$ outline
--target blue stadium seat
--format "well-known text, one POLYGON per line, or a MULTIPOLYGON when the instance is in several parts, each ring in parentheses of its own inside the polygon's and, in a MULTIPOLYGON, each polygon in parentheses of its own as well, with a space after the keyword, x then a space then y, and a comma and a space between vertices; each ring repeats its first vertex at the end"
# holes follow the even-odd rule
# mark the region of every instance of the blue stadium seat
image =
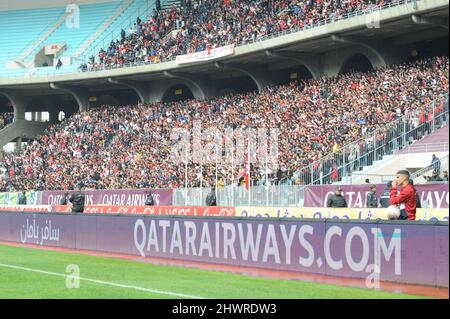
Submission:
POLYGON ((63 56, 69 56, 75 52, 78 47, 84 43, 106 20, 112 16, 121 3, 120 1, 114 1, 112 2, 94 4, 80 5, 80 28, 68 28, 65 23, 64 23, 34 50, 31 54, 26 57, 26 60, 32 59, 33 55, 39 51, 44 45, 65 43, 67 46, 67 50, 63 56))
MULTIPOLYGON (((55 68, 42 68, 6 70, 6 62, 17 60, 26 50, 30 49, 36 40, 57 24, 58 20, 65 14, 65 7, 33 9, 8 11, 0 11, 0 28, 2 35, 0 39, 0 71, 3 76, 14 76, 32 74, 44 75, 55 72, 55 68)), ((66 49, 62 57, 70 57, 101 27, 103 23, 113 15, 123 2, 118 0, 111 0, 111 2, 80 5, 80 28, 68 28, 64 22, 30 53, 23 61, 32 61, 34 56, 44 45, 66 43, 66 49)), ((128 30, 129 26, 133 24, 138 14, 143 20, 152 13, 156 0, 134 0, 129 7, 110 24, 103 33, 84 50, 81 54, 92 54, 97 55, 100 48, 108 46, 110 41, 120 39, 120 32, 122 28, 128 30)), ((59 72, 72 72, 78 68, 74 65, 63 65, 59 72)))
POLYGON ((27 10, 9 11, 0 11, 0 28, 1 32, 0 41, 0 70, 4 69, 7 61, 15 59, 42 34, 56 22, 64 13, 65 9, 61 7, 56 8, 34 9, 27 10))
POLYGON ((139 12, 140 18, 143 20, 142 12, 148 11, 148 15, 152 13, 152 10, 155 6, 156 0, 134 0, 134 2, 124 11, 122 15, 111 24, 83 53, 86 56, 94 54, 96 57, 101 48, 106 49, 111 41, 115 40, 120 38, 120 32, 122 28, 127 28, 124 30, 128 31, 129 25, 134 23, 137 17, 137 12, 139 12))

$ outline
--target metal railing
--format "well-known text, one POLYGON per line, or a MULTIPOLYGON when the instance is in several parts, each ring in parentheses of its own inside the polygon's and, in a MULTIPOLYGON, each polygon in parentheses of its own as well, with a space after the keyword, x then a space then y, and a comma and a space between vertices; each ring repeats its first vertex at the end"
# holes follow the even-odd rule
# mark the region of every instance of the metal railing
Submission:
POLYGON ((403 149, 418 140, 433 132, 443 126, 448 124, 449 117, 448 110, 448 94, 445 94, 429 104, 422 107, 389 123, 377 130, 356 141, 341 147, 339 152, 329 154, 325 156, 320 160, 313 162, 307 166, 296 171, 295 175, 302 185, 325 184, 330 184, 336 182, 340 182, 355 173, 359 172, 366 166, 370 166, 376 161, 382 160, 383 156, 395 154, 396 151, 403 149), (432 114, 432 120, 427 119, 422 123, 419 122, 422 111, 425 116, 432 114))
POLYGON ((366 179, 369 180, 370 185, 371 184, 384 184, 388 182, 389 181, 395 180, 396 176, 397 175, 387 174, 372 174, 358 173, 354 173, 350 176, 350 180, 349 184, 354 184, 354 179, 358 181, 364 180, 364 184, 366 179))
MULTIPOLYGON (((78 62, 77 67, 81 66, 83 63, 87 63, 90 56, 94 55, 97 59, 101 49, 107 50, 111 42, 119 39, 122 30, 128 31, 129 28, 133 27, 135 22, 138 17, 144 22, 150 16, 155 5, 156 0, 144 0, 140 6, 129 15, 122 19, 119 26, 109 31, 106 35, 102 34, 103 39, 99 40, 97 39, 93 41, 92 45, 85 50, 76 58, 78 62)), ((118 16, 120 17, 129 8, 127 8, 118 16)), ((134 4, 131 2, 130 6, 134 4)), ((115 20, 111 23, 114 24, 115 20)))
MULTIPOLYGON (((305 24, 303 28, 295 27, 279 32, 274 33, 246 41, 242 41, 234 44, 239 47, 269 40, 275 38, 312 29, 333 23, 353 18, 370 14, 402 5, 415 4, 421 0, 395 0, 381 5, 373 5, 367 9, 362 11, 357 11, 344 14, 341 16, 323 19, 311 24, 305 24)), ((80 70, 79 67, 84 63, 88 63, 87 59, 78 63, 76 71, 72 70, 53 70, 49 71, 44 74, 33 74, 32 77, 40 77, 52 75, 58 75, 82 72, 95 72, 100 71, 134 67, 171 62, 175 60, 177 56, 174 56, 157 61, 142 61, 130 63, 125 63, 121 65, 107 66, 102 66, 96 69, 88 70, 80 70)), ((218 46, 222 46, 230 44, 229 42, 220 42, 218 46)), ((6 75, 5 78, 18 77, 17 75, 6 75)), ((99 55, 97 51, 94 56, 99 55)), ((90 55, 92 55, 92 50, 90 50, 90 55)), ((83 54, 83 56, 87 56, 87 54, 83 54)))
MULTIPOLYGON (((412 174, 411 174, 410 178, 414 181, 419 178, 428 173, 433 171, 434 169, 433 165, 430 165, 428 166, 418 170, 412 174)), ((442 167, 442 166, 447 168, 448 171, 448 155, 446 155, 439 159, 441 164, 441 169, 442 167)), ((419 181, 422 182, 424 181, 419 181)))
MULTIPOLYGON (((54 20, 54 19, 50 20, 46 26, 42 30, 39 35, 39 37, 40 37, 51 28, 56 24, 57 24, 58 20, 67 15, 66 11, 62 11, 61 14, 58 19, 54 20)), ((14 52, 8 51, 6 52, 7 56, 7 61, 18 61, 23 62, 26 57, 28 57, 29 54, 22 59, 18 59, 18 52, 14 52)), ((25 52, 39 40, 39 38, 35 38, 31 40, 24 46, 20 52, 25 52)))
MULTIPOLYGON (((416 3, 421 0, 394 0, 382 5, 372 5, 365 10, 358 10, 354 12, 345 13, 341 16, 318 20, 316 23, 306 24, 301 28, 295 27, 279 32, 272 33, 267 35, 244 41, 239 42, 235 42, 235 47, 239 47, 256 43, 291 34, 308 30, 340 21, 373 13, 382 10, 387 9, 401 5, 405 5, 409 3, 416 3)), ((176 56, 171 56, 173 57, 166 58, 156 61, 143 61, 130 63, 126 63, 120 66, 104 66, 96 70, 88 70, 91 71, 99 71, 119 68, 141 66, 141 65, 158 64, 176 60, 176 56)), ((231 44, 229 41, 221 41, 218 46, 223 46, 231 44)))
MULTIPOLYGON (((217 205, 224 206, 265 206, 269 207, 273 206, 286 207, 302 207, 304 202, 305 186, 272 185, 262 186, 256 186, 250 187, 248 191, 244 186, 229 185, 217 190, 217 205)), ((211 187, 200 188, 174 189, 173 204, 182 206, 186 205, 191 206, 205 205, 207 196, 211 191, 211 187)))
POLYGON ((449 152, 449 143, 447 142, 445 143, 429 143, 425 144, 411 145, 407 147, 406 147, 405 151, 409 153, 413 153, 424 152, 424 153, 431 152, 449 152))

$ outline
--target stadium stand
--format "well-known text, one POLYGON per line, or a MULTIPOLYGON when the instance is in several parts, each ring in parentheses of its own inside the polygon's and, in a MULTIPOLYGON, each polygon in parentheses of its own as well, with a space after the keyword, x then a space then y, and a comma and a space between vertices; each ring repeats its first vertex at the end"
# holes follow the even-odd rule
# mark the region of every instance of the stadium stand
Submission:
POLYGON ((146 18, 146 13, 150 12, 154 5, 154 0, 128 0, 124 1, 112 0, 107 2, 95 3, 84 3, 79 6, 80 25, 70 28, 67 23, 71 11, 63 7, 9 11, 0 11, 0 26, 6 37, 1 39, 3 49, 0 53, 0 69, 3 75, 15 76, 26 74, 45 74, 54 70, 54 68, 42 67, 45 61, 48 66, 55 66, 57 59, 53 61, 39 60, 38 65, 35 58, 38 52, 49 45, 58 45, 64 48, 58 57, 63 63, 61 72, 76 72, 79 59, 86 58, 89 52, 97 51, 108 45, 111 40, 119 37, 121 28, 128 29, 135 22, 130 18, 143 14, 146 18), (20 23, 27 20, 33 21, 33 25, 20 23))
POLYGON ((246 43, 268 35, 277 33, 296 28, 300 30, 321 20, 336 19, 345 14, 369 10, 375 5, 379 6, 390 2, 390 0, 341 0, 299 1, 295 0, 283 1, 270 1, 266 0, 248 1, 241 1, 238 6, 233 0, 218 1, 214 0, 186 0, 183 5, 166 7, 158 13, 155 9, 151 18, 139 24, 125 37, 112 43, 106 50, 101 50, 96 57, 80 67, 84 70, 95 70, 100 68, 139 62, 157 62, 170 60, 179 55, 208 50, 229 44, 246 43))
MULTIPOLYGON (((37 52, 42 47, 49 44, 58 44, 63 43, 68 47, 64 54, 66 56, 72 56, 79 47, 93 34, 100 28, 103 23, 108 22, 108 17, 114 17, 115 10, 122 9, 120 5, 120 1, 114 1, 114 2, 94 4, 80 6, 80 22, 79 27, 68 28, 65 23, 61 24, 54 32, 36 46, 35 49, 23 58, 26 59, 32 58, 33 54, 37 52)), ((129 1, 125 1, 126 5, 129 1)))
MULTIPOLYGON (((449 95, 448 0, 0 0, 0 298, 135 298, 272 298, 448 298, 448 151, 449 95), (68 28, 67 19, 79 8, 80 27, 68 28), (242 274, 228 280, 225 288, 223 271, 242 274), (71 280, 61 281, 64 266, 71 280), (254 280, 248 275, 268 277, 254 280)), ((170 313, 202 315, 209 310, 204 306, 187 307, 177 301, 170 313)), ((276 303, 259 307, 232 307, 235 313, 277 313, 276 303)))
MULTIPOLYGON (((411 120, 419 122, 417 133, 413 127, 407 127, 405 137, 398 141, 396 141, 398 145, 402 145, 402 147, 396 147, 395 151, 386 154, 380 144, 377 145, 378 150, 378 156, 373 156, 374 159, 371 164, 364 167, 359 171, 353 172, 341 180, 339 183, 344 184, 353 184, 364 183, 365 179, 369 178, 372 183, 383 183, 393 179, 393 172, 403 169, 407 169, 417 178, 426 173, 431 173, 431 171, 426 169, 428 166, 433 153, 439 158, 442 158, 445 164, 449 152, 448 135, 448 116, 439 116, 435 119, 434 123, 438 129, 436 131, 427 125, 426 121, 421 122, 420 119, 424 112, 419 112, 418 117, 415 117, 411 120), (416 174, 417 171, 422 171, 422 174, 416 174)), ((418 179, 422 182, 425 180, 418 179)))
POLYGON ((59 18, 64 14, 64 10, 63 6, 58 8, 32 9, 28 10, 6 11, 0 11, 0 30, 2 30, 2 36, 1 40, 2 50, 0 50, 0 70, 5 71, 7 61, 12 60, 18 56, 37 39, 49 28, 56 23, 59 18), (29 20, 33 20, 33 24, 24 23, 29 20))
POLYGON ((134 21, 132 17, 149 14, 154 5, 155 0, 134 0, 129 2, 128 6, 121 14, 121 18, 116 19, 104 30, 98 30, 97 33, 92 35, 93 41, 88 47, 78 47, 75 57, 81 60, 85 59, 90 54, 93 52, 98 52, 102 48, 107 47, 110 42, 118 37, 122 28, 127 30, 133 25, 134 21))
MULTIPOLYGON (((196 100, 119 107, 105 106, 74 115, 66 121, 51 127, 41 138, 31 143, 18 154, 8 154, 0 163, 3 179, 0 179, 0 189, 70 189, 79 181, 83 181, 88 188, 164 188, 181 187, 184 183, 184 167, 179 167, 170 160, 170 128, 177 126, 191 128, 194 119, 201 120, 203 129, 213 126, 223 130, 227 127, 276 127, 280 129, 279 153, 280 171, 270 173, 280 181, 285 176, 296 184, 329 183, 342 177, 344 166, 350 172, 372 163, 376 158, 371 140, 360 139, 373 133, 380 133, 380 139, 375 142, 382 150, 379 155, 394 151, 398 146, 395 141, 405 134, 399 134, 397 119, 407 119, 411 140, 418 139, 431 132, 432 126, 428 120, 420 125, 420 114, 434 112, 437 117, 436 124, 441 125, 448 122, 448 57, 437 57, 386 67, 366 73, 353 72, 332 78, 313 79, 276 87, 269 87, 258 93, 232 94, 202 101, 196 100), (352 146, 343 157, 339 149, 343 145, 352 146)), ((242 174, 236 167, 236 175, 232 176, 229 162, 219 168, 219 178, 226 185, 237 181, 242 174)), ((203 165, 204 186, 213 186, 215 165, 203 165)), ((191 164, 189 172, 190 186, 198 186, 199 166, 191 164)), ((252 173, 255 184, 264 180, 263 168, 255 166, 252 173)))

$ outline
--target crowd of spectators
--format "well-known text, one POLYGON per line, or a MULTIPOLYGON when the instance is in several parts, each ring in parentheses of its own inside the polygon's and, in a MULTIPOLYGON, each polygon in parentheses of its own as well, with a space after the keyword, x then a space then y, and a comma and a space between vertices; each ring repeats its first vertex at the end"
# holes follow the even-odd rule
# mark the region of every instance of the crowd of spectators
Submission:
POLYGON ((345 14, 361 12, 383 4, 391 2, 391 0, 182 0, 182 7, 163 10, 154 9, 153 13, 149 19, 143 21, 138 17, 133 27, 128 30, 122 30, 120 39, 110 42, 109 47, 101 49, 96 58, 93 54, 81 67, 82 70, 94 70, 105 67, 119 67, 123 65, 141 62, 152 63, 168 60, 180 55, 203 51, 230 44, 243 44, 254 41, 262 37, 291 29, 301 29, 325 19, 337 19, 345 14))
MULTIPOLYGON (((172 144, 170 135, 175 127, 192 128, 194 120, 200 120, 203 128, 214 127, 223 132, 228 128, 279 128, 279 170, 270 172, 269 176, 279 180, 286 176, 296 184, 306 183, 311 171, 305 173, 304 168, 312 168, 315 174, 326 169, 317 160, 330 158, 330 167, 342 167, 343 156, 356 161, 351 162, 356 168, 367 163, 367 157, 362 156, 372 146, 372 140, 365 141, 363 137, 378 129, 380 143, 387 138, 386 131, 397 118, 408 115, 410 128, 414 128, 426 122, 432 112, 430 105, 432 101, 448 92, 449 57, 437 57, 377 69, 367 73, 351 73, 329 78, 312 79, 274 87, 266 87, 264 91, 222 96, 204 100, 190 100, 168 103, 142 104, 118 107, 104 106, 76 114, 59 124, 51 126, 42 137, 30 143, 18 153, 7 154, 0 162, 0 190, 33 190, 72 189, 80 180, 88 189, 167 188, 183 187, 185 182, 185 165, 173 162, 170 157, 172 144), (342 145, 354 145, 343 152, 342 145)), ((221 161, 218 166, 213 164, 203 165, 189 163, 188 177, 189 187, 206 186, 214 186, 216 169, 221 186, 242 180, 243 165, 232 167, 230 158, 221 161)), ((254 164, 252 171, 252 180, 258 183, 265 183, 265 168, 254 164)), ((445 104, 437 104, 434 113, 444 112, 445 104)), ((393 145, 385 144, 385 150, 393 145)), ((414 129, 410 135, 414 139, 414 129)))
POLYGON ((0 113, 0 130, 4 128, 7 125, 12 123, 13 121, 14 114, 11 112, 7 112, 5 113, 0 113))

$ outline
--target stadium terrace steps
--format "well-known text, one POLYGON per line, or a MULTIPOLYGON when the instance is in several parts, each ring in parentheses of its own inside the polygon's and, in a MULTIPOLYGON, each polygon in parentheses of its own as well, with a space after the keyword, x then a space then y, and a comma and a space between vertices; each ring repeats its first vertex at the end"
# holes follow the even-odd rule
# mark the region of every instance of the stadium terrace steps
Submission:
MULTIPOLYGON (((419 170, 412 176, 413 180, 417 183, 422 183, 426 182, 425 176, 431 176, 433 169, 431 165, 421 170, 419 170)), ((441 166, 441 173, 442 175, 442 171, 447 170, 448 172, 449 168, 448 155, 445 156, 440 158, 441 166)))
POLYGON ((44 9, 21 10, 11 11, 0 11, 0 28, 1 32, 0 45, 2 49, 0 51, 0 70, 5 69, 7 61, 16 59, 23 51, 51 26, 55 25, 59 17, 64 14, 64 8, 46 8, 44 9), (31 21, 34 23, 24 23, 24 21, 31 21))
MULTIPOLYGON (((414 142, 410 145, 399 150, 395 151, 393 155, 384 155, 381 160, 374 160, 370 166, 365 166, 359 171, 352 172, 351 176, 343 176, 341 180, 332 184, 359 184, 364 183, 367 178, 372 183, 382 183, 392 179, 397 171, 406 169, 413 173, 417 172, 431 164, 432 153, 439 158, 443 158, 447 155, 446 164, 448 167, 449 142, 448 133, 449 135, 448 125, 444 122, 443 126, 435 129, 437 130, 414 142)), ((428 174, 425 172, 418 176, 419 182, 425 182, 421 177, 428 174)))
POLYGON ((80 21, 79 27, 75 27, 69 28, 64 24, 54 32, 52 34, 47 40, 42 43, 40 47, 49 44, 57 44, 66 43, 67 48, 62 57, 69 57, 84 43, 102 26, 104 22, 116 12, 117 8, 121 6, 121 2, 115 1, 105 3, 82 5, 79 7, 80 21))
MULTIPOLYGON (((374 161, 371 166, 365 166, 362 170, 355 173, 348 177, 344 177, 341 182, 334 184, 360 184, 364 183, 367 177, 371 183, 384 183, 387 179, 392 179, 397 171, 407 169, 412 173, 430 165, 432 156, 435 153, 438 158, 442 158, 448 154, 448 150, 447 152, 432 152, 414 153, 414 155, 408 154, 397 154, 384 156, 382 160, 374 161)), ((420 178, 419 182, 424 182, 424 180, 420 178)), ((442 167, 445 163, 441 163, 442 167)))
POLYGON ((64 12, 60 17, 56 23, 44 33, 26 50, 24 52, 17 60, 18 61, 23 61, 39 48, 43 46, 40 45, 55 31, 64 23, 67 17, 70 13, 66 12, 64 12))
POLYGON ((117 8, 113 15, 108 18, 97 30, 98 31, 94 32, 81 46, 80 45, 73 55, 73 57, 78 58, 92 43, 106 31, 113 22, 126 12, 127 9, 131 6, 134 1, 135 0, 126 0, 117 8))
POLYGON ((420 153, 427 152, 449 152, 449 130, 448 125, 446 125, 434 132, 426 136, 422 139, 417 141, 411 145, 397 152, 396 154, 420 153))
POLYGON ((21 120, 15 120, 13 123, 8 125, 1 130, 0 131, 0 149, 4 147, 7 144, 13 141, 17 138, 34 139, 43 134, 43 133, 50 123, 46 122, 41 122, 21 120))
POLYGON ((64 7, 40 9, 38 10, 25 10, 0 12, 0 26, 7 36, 0 41, 5 42, 6 48, 0 55, 0 69, 4 69, 7 61, 14 61, 20 54, 20 60, 34 61, 34 56, 43 46, 51 44, 66 44, 67 50, 62 57, 69 57, 78 49, 83 45, 88 45, 89 39, 92 42, 109 27, 112 22, 125 11, 133 0, 127 0, 126 2, 115 0, 102 3, 80 5, 80 28, 68 28, 65 23, 67 14, 64 7), (25 21, 29 20, 33 22, 33 29, 22 26, 14 21, 16 20, 25 21))
POLYGON ((81 61, 86 62, 91 55, 97 56, 101 48, 106 50, 112 40, 116 40, 120 39, 120 33, 122 29, 128 32, 128 27, 132 26, 138 16, 144 21, 147 17, 151 15, 152 11, 155 6, 155 0, 134 0, 117 18, 113 20, 111 24, 100 34, 80 53, 77 51, 74 55, 74 57, 81 61))
MULTIPOLYGON (((385 166, 391 167, 390 166, 395 158, 395 155, 386 155, 380 160, 376 160, 371 163, 373 164, 369 166, 365 166, 359 171, 353 172, 351 176, 347 176, 343 177, 341 181, 332 184, 360 184, 364 183, 365 179, 368 178, 373 182, 378 182, 370 178, 373 177, 368 175, 377 174, 373 172, 385 166)), ((381 181, 382 177, 380 177, 380 182, 384 182, 381 181)), ((393 174, 389 171, 389 175, 393 174)))

